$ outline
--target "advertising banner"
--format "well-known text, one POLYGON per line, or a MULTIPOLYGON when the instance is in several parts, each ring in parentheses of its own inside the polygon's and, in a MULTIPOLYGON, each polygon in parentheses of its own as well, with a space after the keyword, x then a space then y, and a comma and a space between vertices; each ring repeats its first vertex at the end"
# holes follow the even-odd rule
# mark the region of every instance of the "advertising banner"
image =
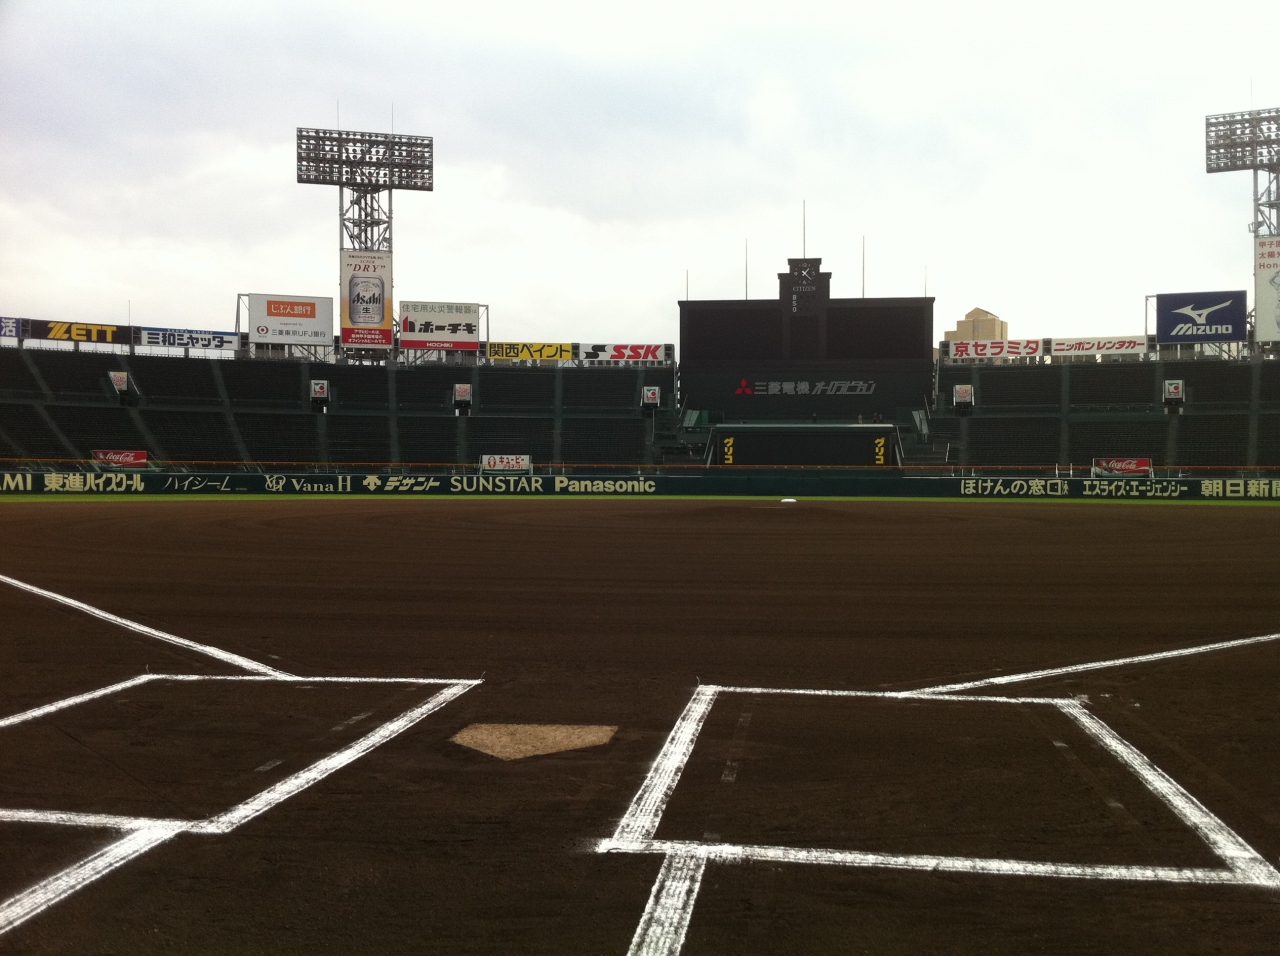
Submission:
POLYGON ((1042 353, 1043 344, 1041 339, 1025 340, 954 341, 951 342, 951 358, 1003 358, 1037 356, 1042 353))
POLYGON ((233 350, 238 347, 239 335, 233 332, 218 332, 142 327, 137 329, 134 341, 135 345, 175 348, 196 348, 226 350, 233 350))
POLYGON ((125 325, 113 325, 36 320, 26 320, 24 336, 33 339, 78 342, 91 342, 129 345, 132 340, 132 327, 125 325))
POLYGON ((1194 500, 1235 499, 1266 501, 1280 500, 1280 478, 1216 479, 1129 477, 1120 478, 916 477, 859 471, 733 469, 721 466, 698 474, 650 475, 411 474, 200 473, 147 471, 61 472, 0 472, 0 496, 17 495, 57 496, 87 494, 120 497, 144 495, 387 496, 532 496, 591 497, 691 495, 926 497, 1048 500, 1059 499, 1194 500))
POLYGON ((661 402, 661 388, 658 386, 642 386, 642 405, 647 406, 658 406, 661 402))
POLYGON ((969 404, 972 405, 974 400, 974 386, 971 384, 957 384, 953 386, 953 405, 969 404))
POLYGON ((0 317, 0 337, 13 338, 17 338, 21 337, 22 319, 14 317, 0 317))
POLYGON ((1260 237, 1255 240, 1255 336, 1257 342, 1271 342, 1280 341, 1280 237, 1260 237))
POLYGON ((401 301, 399 309, 400 321, 400 348, 415 349, 477 351, 479 347, 479 304, 433 302, 401 301))
POLYGON ((1092 353, 1109 354, 1144 354, 1147 350, 1146 336, 1138 335, 1121 338, 1065 339, 1052 339, 1052 355, 1088 354, 1092 353))
POLYGON ((104 464, 117 467, 146 467, 148 460, 148 453, 143 451, 97 450, 91 450, 91 456, 94 461, 104 464))
POLYGON ((659 344, 579 344, 577 359, 589 362, 653 362, 660 363, 666 361, 666 346, 659 344))
POLYGON ((1157 342, 1161 344, 1192 344, 1204 342, 1243 342, 1246 338, 1246 320, 1247 310, 1246 293, 1242 290, 1234 291, 1167 294, 1156 295, 1157 329, 1157 342))
POLYGON ((1091 476, 1095 478, 1102 477, 1119 477, 1148 476, 1152 475, 1152 463, 1150 458, 1094 458, 1092 463, 1091 476))
POLYGON ((392 291, 392 254, 388 252, 377 252, 342 250, 341 255, 341 336, 343 346, 391 348, 394 342, 392 291))
POLYGON ((515 361, 525 360, 558 361, 571 361, 574 357, 573 343, 528 343, 488 342, 486 356, 492 360, 515 361))
POLYGON ((109 371, 108 374, 110 382, 117 393, 123 393, 129 391, 129 373, 121 371, 109 371))
POLYGON ((530 455, 487 455, 481 457, 479 463, 482 470, 492 472, 529 472, 532 468, 532 460, 530 455))
POLYGON ((248 298, 249 308, 249 334, 251 343, 314 345, 325 345, 332 342, 333 330, 333 298, 285 295, 249 294, 248 298))
POLYGON ((329 397, 329 384, 328 380, 313 380, 310 380, 310 392, 312 400, 319 401, 328 401, 329 397))

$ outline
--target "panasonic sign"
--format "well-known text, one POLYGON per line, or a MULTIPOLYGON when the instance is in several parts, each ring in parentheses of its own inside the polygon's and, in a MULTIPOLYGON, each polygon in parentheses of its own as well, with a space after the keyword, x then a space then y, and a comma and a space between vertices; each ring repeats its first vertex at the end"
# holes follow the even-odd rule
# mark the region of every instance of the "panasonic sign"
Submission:
POLYGON ((1156 295, 1157 342, 1161 344, 1178 344, 1202 342, 1244 342, 1247 336, 1246 322, 1247 304, 1245 290, 1234 291, 1168 294, 1156 295))

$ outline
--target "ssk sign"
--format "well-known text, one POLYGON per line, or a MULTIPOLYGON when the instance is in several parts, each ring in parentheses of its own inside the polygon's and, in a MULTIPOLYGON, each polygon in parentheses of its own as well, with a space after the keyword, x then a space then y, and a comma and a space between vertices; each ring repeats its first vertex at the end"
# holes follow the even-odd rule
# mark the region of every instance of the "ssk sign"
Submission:
POLYGON ((1247 307, 1245 290, 1157 295, 1157 342, 1163 344, 1193 344, 1199 342, 1241 342, 1246 340, 1246 321, 1247 307))
POLYGON ((144 451, 98 450, 92 450, 91 455, 93 460, 100 463, 116 467, 146 467, 148 460, 148 453, 144 451))
POLYGON ((1094 458, 1090 477, 1126 477, 1137 476, 1148 477, 1152 474, 1151 458, 1094 458))
POLYGON ((584 361, 635 362, 639 361, 660 362, 665 361, 665 350, 662 344, 580 344, 578 359, 584 361))

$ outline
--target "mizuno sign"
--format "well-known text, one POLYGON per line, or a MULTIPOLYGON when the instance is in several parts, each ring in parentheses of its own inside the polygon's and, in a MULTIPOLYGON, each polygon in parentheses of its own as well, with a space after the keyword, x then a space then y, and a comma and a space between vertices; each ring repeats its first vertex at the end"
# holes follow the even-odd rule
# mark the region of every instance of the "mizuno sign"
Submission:
POLYGON ((1234 291, 1157 295, 1157 343, 1164 344, 1207 342, 1243 342, 1247 335, 1246 320, 1247 304, 1245 291, 1234 291))

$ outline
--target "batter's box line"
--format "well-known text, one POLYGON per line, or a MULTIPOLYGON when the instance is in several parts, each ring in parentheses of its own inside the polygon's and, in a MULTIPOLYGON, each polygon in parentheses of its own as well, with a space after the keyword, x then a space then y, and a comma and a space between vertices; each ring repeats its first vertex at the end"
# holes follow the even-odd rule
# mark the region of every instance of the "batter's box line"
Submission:
POLYGON ((596 851, 662 855, 666 856, 629 949, 630 956, 673 956, 681 950, 707 862, 769 862, 1030 877, 1233 885, 1280 889, 1280 873, 1228 826, 1137 749, 1073 698, 966 696, 939 693, 933 689, 910 692, 846 691, 700 685, 694 692, 612 837, 597 842, 596 851), (1009 859, 882 853, 686 841, 655 840, 654 836, 712 706, 723 693, 1005 704, 1033 704, 1056 708, 1136 776, 1162 802, 1197 835, 1223 863, 1222 868, 1195 868, 1069 864, 1009 859))
POLYGON ((202 820, 189 820, 26 809, 0 809, 0 823, 42 824, 122 830, 126 835, 52 876, 0 903, 0 936, 32 918, 96 880, 181 833, 224 835, 327 777, 410 728, 481 682, 477 679, 331 677, 165 674, 148 674, 17 714, 0 721, 0 728, 11 726, 153 681, 210 681, 312 683, 372 683, 444 686, 430 698, 386 722, 346 746, 300 770, 228 810, 202 820))

